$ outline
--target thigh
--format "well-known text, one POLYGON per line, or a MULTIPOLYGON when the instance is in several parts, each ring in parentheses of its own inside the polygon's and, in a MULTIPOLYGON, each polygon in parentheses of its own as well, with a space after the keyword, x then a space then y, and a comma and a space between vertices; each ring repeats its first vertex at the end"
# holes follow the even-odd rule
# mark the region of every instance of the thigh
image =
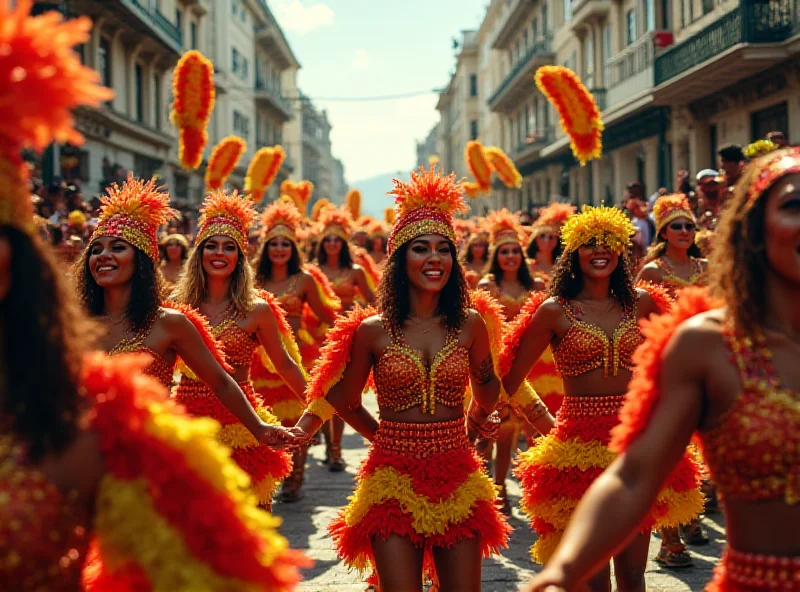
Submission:
POLYGON ((482 559, 480 543, 480 538, 476 537, 471 539, 465 539, 458 542, 451 548, 434 547, 433 554, 439 585, 440 592, 481 592, 481 577, 482 559))
POLYGON ((635 537, 624 550, 614 557, 615 578, 619 592, 633 592, 644 591, 644 575, 646 568, 649 551, 650 533, 640 534, 635 537))
POLYGON ((590 579, 587 584, 587 589, 591 592, 611 592, 611 583, 610 579, 611 575, 610 564, 607 564, 590 579))
POLYGON ((375 567, 380 584, 380 589, 384 592, 419 592, 422 587, 423 549, 416 547, 409 538, 392 535, 386 539, 372 538, 372 548, 375 561, 375 567))

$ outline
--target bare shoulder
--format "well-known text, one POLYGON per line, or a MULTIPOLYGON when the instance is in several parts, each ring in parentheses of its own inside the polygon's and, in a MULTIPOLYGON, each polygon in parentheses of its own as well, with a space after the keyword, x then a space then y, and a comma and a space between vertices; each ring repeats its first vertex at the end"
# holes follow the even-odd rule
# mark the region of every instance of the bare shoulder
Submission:
POLYGON ((668 365, 674 364, 684 369, 693 369, 697 370, 709 367, 721 359, 719 356, 726 357, 725 350, 725 345, 722 334, 722 322, 725 315, 720 308, 702 313, 690 318, 679 325, 669 342, 665 351, 665 360, 668 365), (703 355, 698 356, 696 352, 703 352, 703 355))
POLYGON ((178 310, 167 308, 160 308, 158 314, 155 324, 162 328, 168 332, 181 331, 189 330, 193 325, 189 319, 184 314, 178 310))
POLYGON ((661 283, 663 280, 663 271, 654 260, 644 265, 640 272, 638 279, 641 280, 656 283, 661 283))
POLYGON ((541 319, 554 321, 559 319, 564 316, 564 311, 563 307, 556 297, 551 296, 545 300, 538 308, 535 314, 536 317, 541 319))

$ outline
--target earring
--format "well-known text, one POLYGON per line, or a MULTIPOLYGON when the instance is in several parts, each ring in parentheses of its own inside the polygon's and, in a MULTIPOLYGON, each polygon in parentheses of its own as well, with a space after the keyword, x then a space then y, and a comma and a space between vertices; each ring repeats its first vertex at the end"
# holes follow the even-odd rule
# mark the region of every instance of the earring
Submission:
POLYGON ((576 277, 575 273, 573 272, 571 272, 570 275, 571 279, 575 279, 576 277))

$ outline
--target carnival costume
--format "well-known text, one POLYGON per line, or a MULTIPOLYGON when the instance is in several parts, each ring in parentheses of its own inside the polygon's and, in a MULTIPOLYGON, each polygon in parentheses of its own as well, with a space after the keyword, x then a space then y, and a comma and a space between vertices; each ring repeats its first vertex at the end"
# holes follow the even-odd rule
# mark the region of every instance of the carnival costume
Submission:
MULTIPOLYGON (((667 225, 676 220, 683 219, 698 224, 687 200, 683 194, 660 196, 654 206, 653 210, 657 236, 661 233, 667 225)), ((706 281, 706 275, 704 266, 701 260, 697 258, 691 257, 692 274, 689 280, 678 276, 663 257, 658 257, 654 262, 663 275, 661 284, 674 296, 683 288, 695 285, 704 285, 706 281)))
MULTIPOLYGON (((154 179, 146 182, 135 179, 131 174, 122 186, 115 184, 107 189, 107 195, 102 198, 98 224, 88 243, 89 247, 100 237, 114 237, 124 240, 147 255, 152 260, 154 267, 158 265, 158 247, 157 236, 158 228, 172 218, 173 212, 169 207, 169 195, 156 187, 154 179)), ((229 370, 225 358, 202 315, 188 305, 166 302, 157 308, 144 325, 111 348, 109 355, 124 353, 145 353, 151 356, 151 362, 144 371, 169 388, 172 384, 176 366, 181 363, 177 358, 171 363, 165 358, 144 345, 155 323, 164 310, 178 311, 194 324, 209 350, 223 367, 229 370)))
MULTIPOLYGON (((181 379, 174 396, 192 415, 212 418, 221 423, 220 441, 233 449, 233 458, 251 477, 256 495, 260 503, 268 505, 278 485, 291 471, 290 453, 271 449, 265 445, 260 445, 255 438, 222 403, 204 383, 200 381, 187 369, 181 379)), ((215 190, 204 200, 195 244, 200 245, 211 236, 222 235, 234 240, 242 253, 246 253, 247 230, 255 217, 255 211, 250 200, 238 194, 215 190)), ((243 367, 249 368, 254 354, 260 347, 257 336, 249 334, 240 328, 238 322, 247 314, 232 303, 222 321, 210 329, 220 344, 229 364, 235 371, 243 367)), ((262 290, 257 295, 269 304, 275 316, 283 345, 289 354, 299 363, 299 353, 294 342, 291 329, 275 297, 262 290)), ((251 405, 264 422, 279 426, 281 422, 259 402, 250 379, 246 378, 238 383, 251 405)))
MULTIPOLYGON (((5 590, 94 591, 132 592, 146 590, 250 591, 292 590, 299 579, 298 566, 308 565, 276 531, 277 520, 256 508, 254 497, 247 492, 248 477, 230 461, 228 451, 213 441, 219 427, 214 421, 189 419, 181 408, 168 401, 166 391, 152 378, 142 374, 150 359, 144 355, 120 356, 112 360, 99 353, 84 359, 78 384, 85 399, 85 423, 79 426, 95 436, 105 472, 99 481, 92 506, 78 503, 77 492, 60 490, 29 462, 27 444, 14 437, 14 417, 2 417, 2 425, 11 427, 0 438, 0 587, 5 590), (82 574, 88 553, 91 561, 82 574)), ((29 172, 18 157, 23 147, 39 151, 55 139, 81 145, 82 137, 73 129, 70 109, 82 104, 97 105, 112 95, 99 86, 99 74, 83 66, 71 47, 89 41, 90 19, 81 16, 65 23, 57 12, 31 17, 31 0, 18 0, 12 10, 7 0, 0 0, 0 44, 7 49, 0 57, 0 98, 8 111, 0 126, 0 226, 26 233, 32 242, 39 239, 28 188, 29 172)))
MULTIPOLYGON (((523 489, 522 506, 539 538, 530 551, 535 562, 545 564, 553 553, 576 506, 594 480, 610 465, 616 455, 608 449, 611 429, 619 423, 618 414, 622 407, 624 396, 565 396, 553 431, 520 456, 515 470, 523 489)), ((611 338, 598 326, 583 320, 580 308, 563 298, 557 299, 572 326, 553 349, 556 369, 565 379, 603 368, 604 376, 617 376, 620 369, 631 370, 633 352, 644 340, 637 326, 636 302, 624 308, 620 323, 611 338)), ((645 534, 654 527, 663 528, 687 523, 702 510, 703 499, 698 487, 698 470, 693 460, 684 456, 640 529, 645 534)), ((633 229, 629 220, 618 209, 586 206, 582 214, 571 217, 561 232, 567 258, 580 246, 594 241, 623 256, 633 229)), ((507 374, 517 353, 521 339, 537 309, 548 297, 536 293, 510 327, 501 361, 501 375, 507 374)), ((660 307, 668 306, 669 297, 650 284, 648 289, 660 307)))
MULTIPOLYGON (((381 421, 368 456, 359 469, 357 488, 347 508, 343 509, 329 527, 338 553, 349 566, 365 572, 373 562, 372 541, 374 537, 385 539, 393 535, 406 537, 425 550, 425 568, 433 573, 432 547, 450 547, 464 539, 479 538, 483 556, 493 554, 506 543, 509 527, 494 505, 496 491, 466 435, 465 422, 462 418, 454 421, 427 423, 406 423, 381 421)), ((430 369, 426 368, 418 352, 407 346, 401 327, 385 326, 392 342, 372 368, 379 407, 398 411, 418 407, 425 413, 435 414, 437 406, 462 407, 470 376, 468 351, 458 343, 458 329, 448 331, 446 344, 436 355, 430 369)), ((397 219, 389 238, 389 257, 404 244, 423 234, 438 234, 455 242, 451 213, 463 207, 461 187, 454 182, 454 176, 444 177, 433 171, 413 172, 410 184, 395 181, 397 219)), ((345 317, 340 317, 331 332, 308 386, 309 412, 325 420, 334 412, 324 397, 341 378, 349 358, 355 332, 363 320, 374 314, 375 310, 356 307, 345 317)))

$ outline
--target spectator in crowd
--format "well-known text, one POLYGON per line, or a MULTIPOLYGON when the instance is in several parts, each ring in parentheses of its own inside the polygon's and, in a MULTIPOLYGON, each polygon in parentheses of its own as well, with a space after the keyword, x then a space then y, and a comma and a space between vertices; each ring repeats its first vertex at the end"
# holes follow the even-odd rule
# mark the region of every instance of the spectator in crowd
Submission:
POLYGON ((698 197, 696 215, 699 227, 710 230, 714 230, 723 204, 725 200, 725 184, 724 180, 717 171, 710 169, 706 169, 697 174, 697 191, 698 197))
POLYGON ((639 181, 633 181, 626 186, 625 199, 625 206, 631 216, 632 222, 637 231, 632 240, 633 244, 633 257, 638 258, 643 257, 650 245, 655 234, 655 226, 653 222, 647 214, 647 206, 644 197, 644 187, 639 181))
POLYGON ((771 131, 766 135, 765 139, 772 142, 776 146, 779 148, 783 148, 788 145, 788 141, 784 133, 780 131, 771 131))
POLYGON ((731 191, 738 180, 746 163, 746 158, 743 150, 741 146, 736 144, 729 144, 722 147, 718 152, 721 170, 724 172, 725 181, 728 187, 731 191))

